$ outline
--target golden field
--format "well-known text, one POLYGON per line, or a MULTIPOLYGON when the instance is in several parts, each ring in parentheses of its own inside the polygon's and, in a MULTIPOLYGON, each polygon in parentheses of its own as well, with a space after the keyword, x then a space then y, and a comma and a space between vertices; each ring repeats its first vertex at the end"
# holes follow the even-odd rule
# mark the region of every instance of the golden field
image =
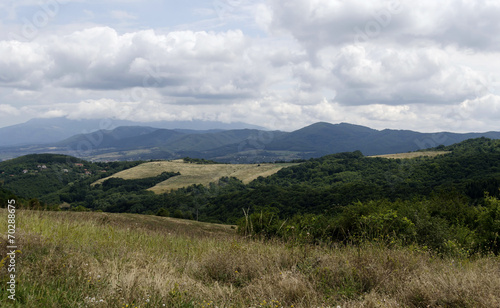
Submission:
POLYGON ((201 164, 187 163, 181 160, 148 162, 140 165, 117 173, 109 177, 99 180, 93 184, 99 184, 111 177, 116 177, 126 179, 138 179, 157 176, 164 172, 179 172, 180 176, 173 177, 149 189, 156 193, 163 193, 180 188, 196 184, 208 185, 209 183, 216 182, 222 177, 235 177, 246 184, 260 176, 265 177, 272 175, 282 169, 296 164, 289 163, 279 164, 201 164))

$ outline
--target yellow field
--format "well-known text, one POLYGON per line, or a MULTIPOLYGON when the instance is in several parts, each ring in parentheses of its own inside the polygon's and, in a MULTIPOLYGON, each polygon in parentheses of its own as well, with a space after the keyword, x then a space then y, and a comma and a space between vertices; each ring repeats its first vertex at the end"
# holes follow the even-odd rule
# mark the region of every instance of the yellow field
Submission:
POLYGON ((424 152, 414 152, 406 153, 390 154, 382 155, 368 156, 371 157, 378 157, 392 159, 409 159, 419 157, 435 157, 439 155, 445 155, 450 153, 452 152, 446 151, 426 151, 424 152))
POLYGON ((222 177, 235 177, 246 184, 261 176, 266 177, 278 172, 281 168, 297 165, 292 163, 278 164, 205 164, 184 163, 182 159, 172 161, 164 161, 150 162, 122 171, 111 176, 100 180, 93 184, 99 184, 111 177, 127 179, 137 179, 157 176, 164 172, 178 172, 182 175, 173 177, 149 189, 158 194, 195 184, 207 185, 218 180, 222 177))

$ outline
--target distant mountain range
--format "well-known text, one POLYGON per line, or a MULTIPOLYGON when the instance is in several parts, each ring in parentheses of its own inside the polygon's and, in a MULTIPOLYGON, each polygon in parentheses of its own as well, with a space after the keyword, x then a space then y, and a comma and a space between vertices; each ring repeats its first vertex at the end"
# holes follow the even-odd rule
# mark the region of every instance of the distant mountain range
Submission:
POLYGON ((51 119, 40 118, 32 119, 24 123, 6 127, 0 128, 0 147, 26 145, 44 144, 58 142, 75 135, 89 133, 100 130, 112 130, 118 127, 127 126, 146 126, 155 128, 172 129, 176 129, 188 132, 219 130, 244 129, 263 129, 263 127, 240 122, 230 123, 225 123, 213 121, 172 121, 142 122, 136 122, 124 120, 112 119, 73 120, 61 117, 62 118, 49 118, 51 119))
MULTIPOLYGON (((103 129, 81 134, 75 134, 68 138, 28 145, 6 147, 0 148, 0 158, 4 159, 16 157, 32 153, 58 153, 70 155, 89 160, 131 160, 172 159, 184 157, 202 158, 225 162, 239 163, 276 161, 312 158, 334 153, 360 150, 365 155, 374 155, 409 152, 444 145, 450 145, 468 139, 482 137, 500 140, 500 132, 471 133, 463 134, 445 132, 437 133, 422 133, 406 130, 377 130, 362 126, 345 123, 335 124, 320 122, 292 132, 270 131, 249 128, 233 129, 192 130, 187 127, 172 129, 153 127, 132 122, 133 126, 127 125, 109 129, 103 129)), ((58 132, 62 133, 60 128, 53 126, 48 128, 41 127, 38 134, 48 131, 56 132, 49 137, 55 139, 58 132)), ((0 129, 1 134, 7 129, 0 129)))

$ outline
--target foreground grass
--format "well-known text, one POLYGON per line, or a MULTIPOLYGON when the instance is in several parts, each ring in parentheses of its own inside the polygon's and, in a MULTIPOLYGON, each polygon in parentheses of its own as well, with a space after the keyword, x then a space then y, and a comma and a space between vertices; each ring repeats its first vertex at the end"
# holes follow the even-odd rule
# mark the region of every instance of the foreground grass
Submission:
MULTIPOLYGON (((493 256, 468 259, 439 258, 427 252, 409 248, 385 248, 372 243, 362 247, 340 247, 324 248, 244 239, 236 235, 230 226, 214 225, 157 217, 126 214, 17 211, 17 236, 20 240, 22 253, 18 255, 18 270, 17 301, 13 303, 7 299, 5 267, 0 270, 0 306, 7 307, 338 307, 500 307, 500 260, 493 256)), ((6 255, 5 242, 6 226, 2 222, 0 250, 2 259, 6 255)), ((6 219, 7 212, 2 208, 0 219, 6 219)))

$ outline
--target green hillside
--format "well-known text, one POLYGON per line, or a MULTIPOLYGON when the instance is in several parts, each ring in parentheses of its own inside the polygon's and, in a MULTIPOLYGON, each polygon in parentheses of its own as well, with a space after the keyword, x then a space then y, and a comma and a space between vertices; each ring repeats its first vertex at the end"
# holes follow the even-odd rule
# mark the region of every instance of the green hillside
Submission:
MULTIPOLYGON (((15 198, 17 207, 16 226, 20 236, 18 302, 11 307, 219 307, 418 307, 496 307, 500 301, 500 281, 497 276, 500 251, 500 141, 480 138, 427 150, 412 158, 365 157, 360 151, 329 155, 284 168, 271 176, 258 178, 247 184, 234 177, 223 177, 207 185, 193 185, 161 194, 152 193, 149 189, 162 182, 179 177, 179 173, 160 170, 131 178, 104 178, 109 173, 133 171, 140 162, 116 163, 92 163, 61 155, 34 155, 0 163, 3 185, 0 190, 0 199, 4 208, 7 200, 15 198), (69 206, 71 211, 59 210, 61 202, 69 206), (109 170, 102 174, 92 174, 98 170, 109 170)), ((7 248, 0 244, 0 300, 5 304, 7 279, 7 248)), ((199 167, 214 168, 205 160, 187 159, 199 167)), ((6 224, 0 224, 0 242, 6 243, 6 224)), ((6 209, 0 209, 0 216, 7 216, 6 209)))
MULTIPOLYGON (((378 157, 365 157, 360 151, 329 155, 285 168, 276 164, 275 174, 248 182, 235 177, 238 173, 211 179, 209 184, 196 184, 155 195, 151 190, 160 183, 176 183, 186 176, 193 176, 180 169, 164 170, 160 166, 167 162, 152 162, 141 166, 153 166, 154 173, 120 179, 106 177, 124 169, 123 174, 139 174, 135 166, 140 162, 120 163, 88 163, 61 174, 60 170, 76 163, 67 157, 53 156, 55 163, 47 163, 47 169, 22 174, 24 168, 31 170, 37 168, 36 164, 50 160, 52 156, 31 156, 0 164, 0 170, 6 170, 2 177, 4 187, 27 199, 36 198, 49 205, 70 204, 73 209, 152 214, 221 223, 240 224, 240 229, 246 232, 263 234, 267 237, 287 238, 286 229, 309 230, 310 242, 357 242, 361 238, 388 237, 406 244, 418 243, 443 253, 450 250, 449 244, 468 253, 490 251, 499 252, 500 246, 494 237, 497 231, 496 218, 489 222, 487 216, 495 212, 496 203, 489 198, 500 196, 500 141, 480 138, 445 147, 441 146, 434 149, 438 154, 446 151, 447 155, 425 156, 406 159, 389 159, 378 157), (360 228, 373 219, 378 229, 369 232, 360 228), (80 168, 91 170, 92 175, 84 173, 80 168), (99 185, 90 185, 100 179, 99 185), (429 230, 435 230, 436 234, 429 234, 429 230), (243 225, 251 221, 253 226, 243 225), (99 170, 108 171, 97 174, 99 170)), ((198 168, 228 168, 232 165, 193 165, 198 168)), ((233 168, 245 166, 236 164, 233 168)))
POLYGON ((29 198, 39 198, 48 202, 59 202, 59 196, 56 194, 62 189, 85 184, 90 183, 98 179, 128 168, 138 165, 141 162, 123 162, 101 163, 93 163, 70 156, 55 154, 33 154, 6 161, 0 163, 0 182, 3 187, 22 197, 29 198))

